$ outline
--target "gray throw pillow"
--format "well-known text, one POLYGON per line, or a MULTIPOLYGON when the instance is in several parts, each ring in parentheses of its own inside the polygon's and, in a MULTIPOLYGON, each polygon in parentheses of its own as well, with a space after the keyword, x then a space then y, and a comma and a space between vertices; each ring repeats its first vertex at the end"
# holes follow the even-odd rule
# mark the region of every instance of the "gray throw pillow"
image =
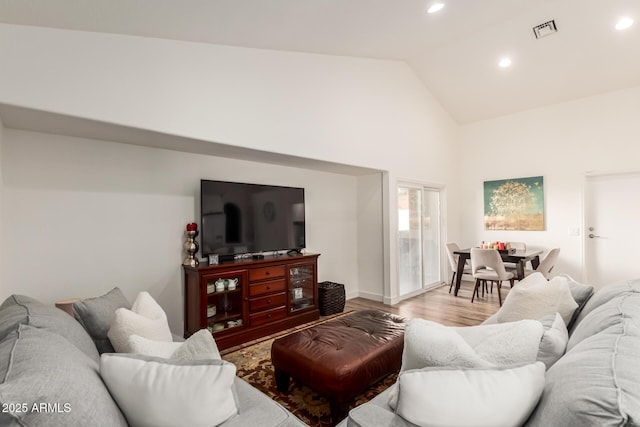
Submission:
POLYGON ((86 330, 94 341, 96 347, 100 354, 107 352, 116 352, 107 336, 114 314, 117 309, 122 307, 130 309, 131 305, 120 289, 116 287, 104 295, 93 299, 82 300, 73 304, 74 316, 86 330))
POLYGON ((21 325, 0 343, 0 348, 12 348, 10 356, 5 358, 4 352, 0 352, 0 372, 6 374, 0 378, 0 404, 3 409, 0 413, 0 426, 29 426, 34 427, 57 426, 127 426, 126 420, 102 381, 98 371, 98 363, 87 356, 60 335, 26 325, 21 325))
POLYGON ((6 299, 0 308, 0 339, 4 338, 7 334, 16 330, 18 325, 22 324, 29 325, 61 335, 90 357, 96 361, 99 359, 99 355, 91 338, 79 323, 63 311, 52 305, 46 305, 26 296, 18 295, 12 295, 6 299))
POLYGON ((582 310, 588 301, 594 293, 594 286, 590 285, 582 284, 574 280, 571 276, 567 275, 561 275, 561 277, 566 277, 572 296, 578 305, 578 308, 574 312, 567 326, 568 331, 571 333, 575 325, 576 321, 582 310))

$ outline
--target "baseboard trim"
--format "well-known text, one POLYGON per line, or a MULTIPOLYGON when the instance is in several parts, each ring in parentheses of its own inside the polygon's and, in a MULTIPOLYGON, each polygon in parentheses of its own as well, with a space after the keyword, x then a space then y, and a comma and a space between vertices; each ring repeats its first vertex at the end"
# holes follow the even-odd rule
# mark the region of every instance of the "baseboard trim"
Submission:
POLYGON ((348 300, 356 298, 360 296, 358 291, 355 291, 351 292, 347 292, 345 296, 346 299, 348 300))
POLYGON ((358 297, 360 297, 371 300, 379 302, 383 302, 383 296, 379 294, 370 292, 362 291, 358 292, 358 297))

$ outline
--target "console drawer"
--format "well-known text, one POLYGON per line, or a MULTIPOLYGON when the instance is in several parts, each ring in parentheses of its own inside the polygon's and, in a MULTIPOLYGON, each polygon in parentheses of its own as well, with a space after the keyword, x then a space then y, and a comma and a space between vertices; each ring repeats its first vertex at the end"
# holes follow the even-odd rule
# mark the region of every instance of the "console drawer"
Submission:
POLYGON ((264 295, 277 292, 282 292, 286 290, 286 281, 283 279, 277 280, 253 284, 249 284, 249 296, 252 297, 257 296, 264 295))
POLYGON ((249 304, 249 308, 251 313, 263 310, 285 305, 287 300, 287 294, 283 292, 282 293, 256 298, 250 299, 249 304))
POLYGON ((277 308, 276 308, 249 315, 250 322, 250 326, 258 326, 264 324, 277 320, 286 318, 286 306, 282 306, 277 308))
POLYGON ((276 266, 251 269, 249 269, 249 282, 268 279, 283 278, 285 277, 285 266, 281 265, 282 266, 276 266))

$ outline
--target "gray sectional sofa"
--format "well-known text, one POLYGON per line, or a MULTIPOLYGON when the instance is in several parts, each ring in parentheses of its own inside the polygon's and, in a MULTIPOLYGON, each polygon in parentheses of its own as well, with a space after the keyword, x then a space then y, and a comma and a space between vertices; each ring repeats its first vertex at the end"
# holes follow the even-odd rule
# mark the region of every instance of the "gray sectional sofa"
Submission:
MULTIPOLYGON (((81 325, 65 312, 23 296, 13 295, 0 305, 0 425, 5 426, 127 426, 127 421, 102 381, 98 369, 99 354, 93 341, 81 325)), ((578 426, 640 426, 640 280, 611 285, 598 291, 579 308, 572 322, 566 353, 546 373, 544 390, 537 406, 525 425, 529 427, 578 426)), ((304 426, 302 422, 281 406, 242 380, 236 377, 235 385, 239 403, 239 414, 226 421, 222 426, 304 426)), ((391 388, 369 402, 353 409, 340 426, 412 426, 394 412, 388 405, 391 388)), ((464 411, 465 402, 460 401, 459 408, 464 411)))
MULTIPOLYGON (((127 420, 103 383, 98 369, 100 356, 92 339, 78 322, 62 310, 41 303, 28 297, 13 294, 0 307, 0 426, 127 426, 127 420)), ((224 427, 236 427, 252 425, 269 426, 305 426, 302 422, 277 403, 236 376, 235 385, 239 413, 223 423, 224 427)))
MULTIPOLYGON (((595 293, 579 308, 569 329, 569 340, 565 354, 546 372, 544 389, 538 404, 524 426, 531 427, 640 426, 640 280, 609 285, 595 293)), ((413 425, 393 412, 388 404, 392 387, 370 401, 352 410, 347 418, 341 422, 340 426, 369 427, 373 426, 404 427, 413 425)), ((461 411, 465 411, 465 401, 459 401, 458 406, 461 411)))

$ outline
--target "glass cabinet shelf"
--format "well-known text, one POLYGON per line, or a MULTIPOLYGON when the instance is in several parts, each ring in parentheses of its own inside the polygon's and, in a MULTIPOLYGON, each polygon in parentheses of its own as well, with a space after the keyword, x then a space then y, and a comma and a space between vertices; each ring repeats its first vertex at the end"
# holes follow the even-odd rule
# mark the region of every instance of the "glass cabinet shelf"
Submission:
POLYGON ((315 293, 314 266, 310 264, 308 265, 298 265, 289 269, 289 303, 290 311, 293 312, 315 306, 315 293))

